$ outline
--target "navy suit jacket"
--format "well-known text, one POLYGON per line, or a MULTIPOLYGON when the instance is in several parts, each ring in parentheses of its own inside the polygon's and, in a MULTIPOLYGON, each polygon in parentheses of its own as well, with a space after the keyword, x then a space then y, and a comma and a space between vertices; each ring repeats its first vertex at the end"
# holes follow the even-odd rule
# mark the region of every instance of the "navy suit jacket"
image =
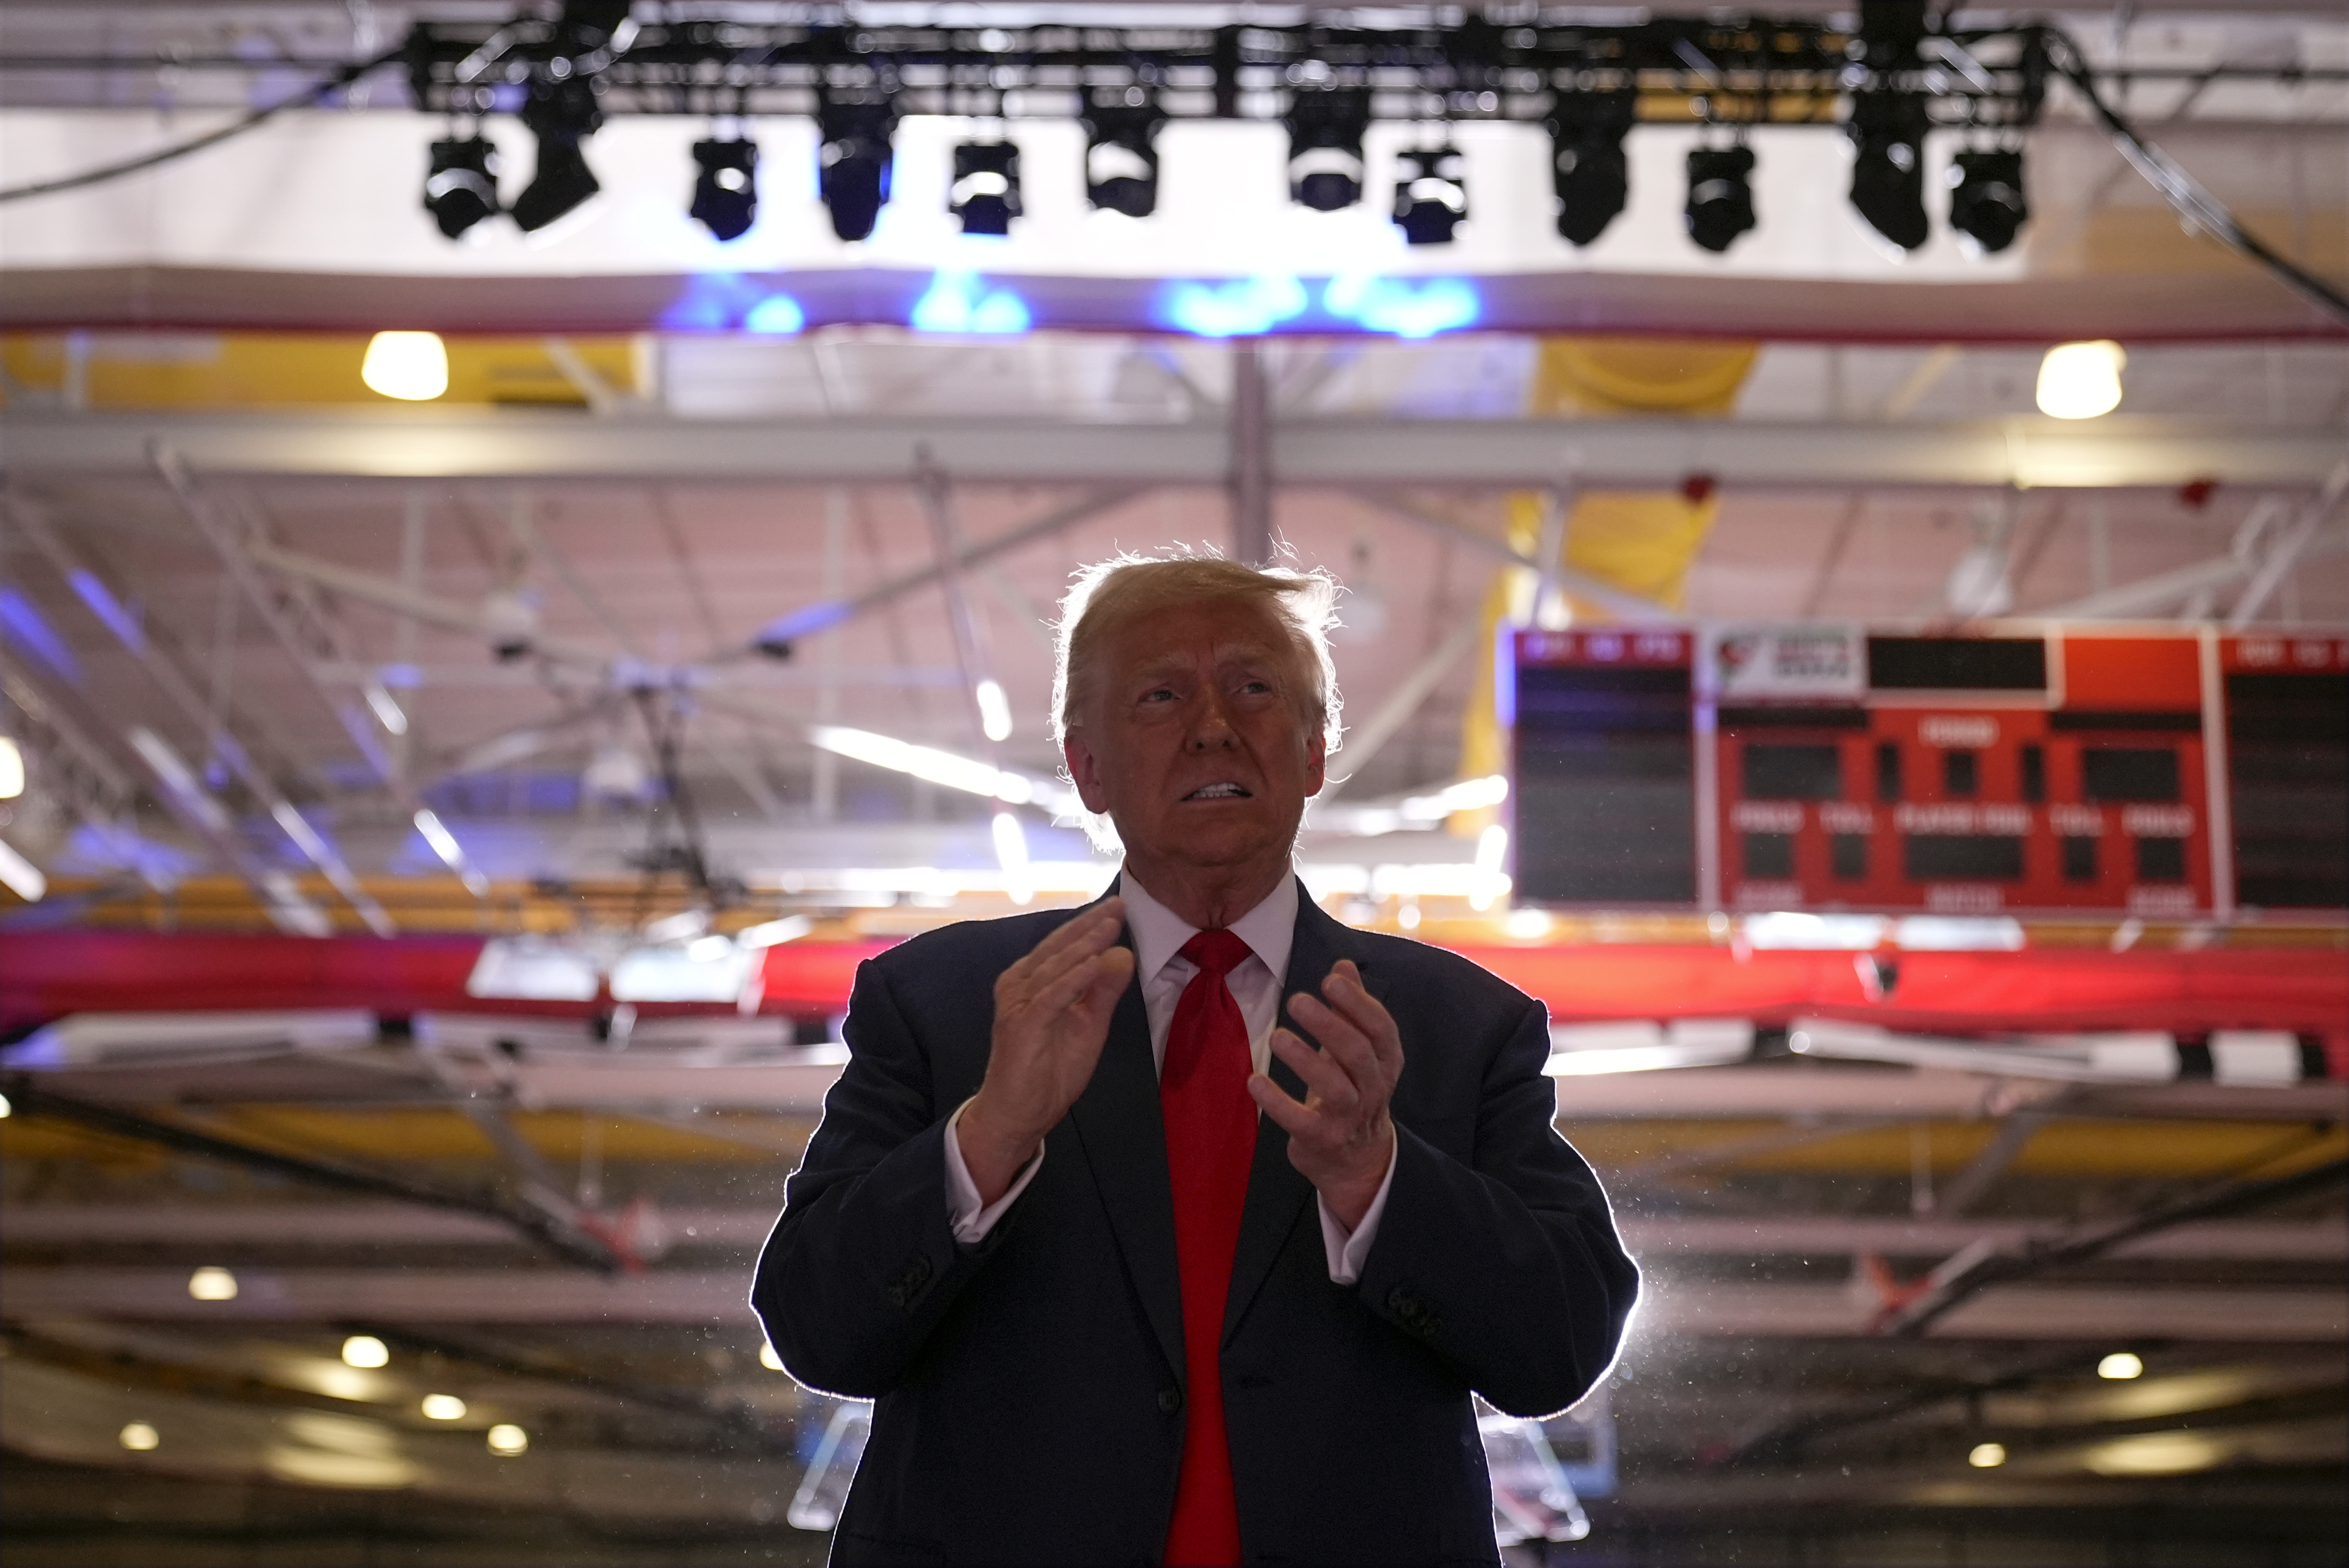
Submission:
MULTIPOLYGON (((1090 1086, 1049 1137, 1038 1176, 980 1243, 957 1244, 947 1212, 944 1122, 981 1084, 989 1051, 995 979, 1074 911, 954 925, 908 941, 859 968, 845 1028, 851 1054, 759 1262, 751 1301, 787 1369, 813 1388, 876 1401, 870 1438, 833 1542, 834 1563, 1156 1563, 1176 1491, 1185 1388, 1199 1376, 1221 1378, 1245 1558, 1249 1563, 1495 1563, 1497 1555, 1472 1391, 1511 1414, 1553 1413, 1580 1398, 1609 1364, 1639 1284, 1596 1178, 1556 1130, 1544 1006, 1455 954, 1341 925, 1302 896, 1284 997, 1317 988, 1336 960, 1350 957, 1398 1023, 1406 1060, 1391 1104, 1400 1147, 1385 1210, 1357 1284, 1330 1280, 1313 1189, 1291 1166, 1281 1130, 1261 1120, 1216 1367, 1186 1367, 1168 1168, 1153 1054, 1139 984, 1123 995, 1090 1086)), ((1294 1095, 1301 1086, 1277 1060, 1271 1075, 1294 1095)))

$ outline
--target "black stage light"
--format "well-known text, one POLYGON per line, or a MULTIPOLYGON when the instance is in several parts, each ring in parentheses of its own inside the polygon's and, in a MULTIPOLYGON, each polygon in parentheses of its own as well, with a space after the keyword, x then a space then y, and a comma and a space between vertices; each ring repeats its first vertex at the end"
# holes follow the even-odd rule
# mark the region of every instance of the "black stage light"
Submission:
POLYGON ((897 119, 894 103, 886 98, 866 102, 821 101, 818 111, 820 147, 819 192, 830 213, 835 234, 843 241, 863 241, 874 232, 879 211, 889 201, 892 168, 891 137, 897 119))
POLYGON ((1022 213, 1019 149, 1015 143, 998 141, 957 144, 953 154, 953 179, 949 192, 948 211, 961 221, 964 233, 999 236, 1008 234, 1011 221, 1022 213))
POLYGON ((1855 98, 1849 131, 1857 146, 1850 196, 1854 207, 1873 229, 1901 249, 1913 251, 1926 244, 1930 232, 1923 198, 1924 137, 1930 124, 1925 100, 1916 94, 1863 93, 1855 98))
POLYGON ((1622 211, 1628 197, 1628 167, 1623 143, 1636 119, 1636 95, 1630 91, 1563 94, 1547 126, 1553 141, 1553 181, 1558 205, 1557 225, 1559 234, 1579 247, 1592 242, 1622 211))
POLYGON ((699 170, 688 215, 702 223, 720 242, 730 242, 747 232, 755 221, 757 203, 755 177, 759 155, 757 144, 750 139, 721 140, 711 139, 696 142, 692 150, 699 170))
POLYGON ((1394 220, 1411 245, 1451 243, 1456 226, 1467 217, 1467 195, 1464 183, 1464 160, 1456 147, 1447 146, 1399 152, 1401 167, 1395 191, 1394 220))
POLYGON ((495 182, 497 160, 495 149, 487 139, 477 137, 440 140, 431 143, 429 169, 424 189, 424 204, 446 237, 456 238, 475 223, 501 211, 495 182))
POLYGON ((601 189, 581 151, 581 141, 597 129, 603 119, 595 91, 597 78, 573 76, 557 80, 533 81, 520 117, 536 137, 537 160, 532 180, 511 209, 517 225, 527 232, 538 230, 571 212, 601 189))
POLYGON ((1166 116, 1138 87, 1120 93, 1123 102, 1089 103, 1082 119, 1087 135, 1086 169, 1087 191, 1092 205, 1142 219, 1154 212, 1160 164, 1154 141, 1166 116))
POLYGON ((1952 188, 1950 210, 1950 225, 1986 253, 1999 253, 2011 245, 2029 214, 2023 180, 2023 156, 2020 150, 1987 150, 1958 152, 1949 176, 1952 188))
POLYGON ((1370 118, 1370 98, 1365 91, 1324 88, 1297 91, 1285 119, 1291 139, 1288 170, 1293 201, 1314 210, 1331 212, 1351 205, 1361 198, 1364 176, 1362 138, 1370 118))
POLYGON ((1699 148, 1689 152, 1687 161, 1689 190, 1685 215, 1691 239, 1702 248, 1716 253, 1725 252, 1739 236, 1754 228, 1756 222, 1750 181, 1756 161, 1751 148, 1737 146, 1727 148, 1699 148))

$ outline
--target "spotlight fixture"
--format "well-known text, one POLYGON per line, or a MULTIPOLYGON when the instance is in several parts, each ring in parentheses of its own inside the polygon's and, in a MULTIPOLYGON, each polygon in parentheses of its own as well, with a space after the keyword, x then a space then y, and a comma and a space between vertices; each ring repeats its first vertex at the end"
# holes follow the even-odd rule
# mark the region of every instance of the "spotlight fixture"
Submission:
POLYGON ((1623 143, 1636 118, 1636 95, 1630 91, 1561 95, 1557 112, 1547 123, 1553 144, 1553 182, 1558 203, 1557 224, 1558 233, 1578 247, 1591 243, 1623 209, 1628 196, 1628 169, 1623 143))
POLYGON ((1689 189, 1685 214, 1691 239, 1701 247, 1716 253, 1725 252, 1739 236, 1754 228, 1756 221, 1750 182, 1756 159, 1749 147, 1736 146, 1726 148, 1697 148, 1687 158, 1689 189))
POLYGON ((495 183, 497 166, 496 150, 487 139, 478 136, 433 141, 423 203, 445 236, 454 240, 477 222, 501 211, 495 183))
POLYGON ((1118 102, 1089 102, 1082 120, 1087 136, 1086 166, 1087 194, 1092 206, 1143 219, 1154 212, 1160 164, 1154 142, 1166 116, 1143 88, 1137 87, 1123 89, 1118 102))
POLYGON ((1457 225, 1466 218, 1468 210, 1464 177, 1464 160, 1457 147, 1448 146, 1404 150, 1398 154, 1401 169, 1395 190, 1394 221, 1411 245, 1450 243, 1457 225))
POLYGON ((892 162, 891 139, 896 118, 894 103, 886 98, 860 102, 824 99, 818 106, 820 139, 819 193, 830 213, 834 232, 842 241, 857 242, 869 237, 890 194, 892 162))
POLYGON ((964 233, 998 236, 1007 235, 1012 221, 1021 213, 1019 146, 1008 141, 961 143, 953 150, 953 175, 948 201, 948 211, 961 221, 964 233))
POLYGON ((1985 254, 1999 253, 2009 247, 2030 215, 2023 181, 2023 156, 2020 150, 1992 150, 1961 151, 1956 155, 1949 178, 1952 187, 1949 218, 1951 226, 1985 254))
POLYGON ((755 177, 759 155, 758 144, 746 139, 729 140, 711 139, 696 142, 692 150, 699 170, 688 215, 704 225, 720 242, 731 242, 748 231, 755 220, 757 206, 755 177))
POLYGON ((526 232, 537 231, 574 211, 601 189, 582 151, 580 142, 600 126, 602 117, 595 92, 596 79, 575 76, 533 84, 520 117, 536 137, 537 160, 532 180, 511 209, 517 225, 526 232))
POLYGON ((1370 95, 1358 90, 1324 88, 1297 92, 1284 119, 1291 138, 1288 170, 1293 201, 1316 211, 1334 211, 1354 204, 1361 197, 1364 177, 1362 139, 1370 116, 1370 95))
POLYGON ((1872 229, 1903 250, 1915 251, 1926 243, 1930 232, 1923 199, 1924 139, 1930 124, 1924 98, 1913 94, 1868 93, 1855 98, 1849 132, 1857 147, 1849 197, 1855 208, 1872 229))

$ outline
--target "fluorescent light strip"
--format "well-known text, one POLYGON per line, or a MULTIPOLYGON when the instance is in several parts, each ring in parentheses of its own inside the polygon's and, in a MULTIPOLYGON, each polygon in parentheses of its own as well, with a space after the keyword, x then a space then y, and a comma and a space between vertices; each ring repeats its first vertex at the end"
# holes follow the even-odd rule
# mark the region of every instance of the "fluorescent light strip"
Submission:
POLYGON ((1035 783, 1025 776, 948 752, 853 727, 819 725, 809 731, 812 744, 845 757, 943 786, 1017 805, 1036 803, 1039 792, 1035 783))
POLYGON ((0 841, 0 885, 5 885, 28 903, 39 902, 46 894, 48 885, 43 872, 16 851, 4 841, 0 841))

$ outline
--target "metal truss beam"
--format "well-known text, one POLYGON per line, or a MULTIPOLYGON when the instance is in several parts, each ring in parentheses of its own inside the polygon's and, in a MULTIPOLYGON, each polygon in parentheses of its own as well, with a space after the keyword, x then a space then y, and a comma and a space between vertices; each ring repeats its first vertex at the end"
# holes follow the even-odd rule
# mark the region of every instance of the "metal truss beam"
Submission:
MULTIPOLYGON (((32 411, 0 414, 0 444, 11 470, 25 477, 146 473, 157 442, 181 454, 193 470, 256 476, 480 480, 636 479, 662 481, 911 482, 924 449, 959 483, 1184 484, 1222 490, 1234 469, 1230 431, 1220 423, 1091 425, 1065 419, 934 419, 686 420, 621 414, 594 420, 522 410, 353 410, 275 414, 79 414, 32 411)), ((1701 472, 1731 488, 1843 490, 1857 487, 2171 488, 2204 477, 2233 486, 2317 490, 2339 461, 2339 433, 2158 417, 2111 416, 2078 424, 2026 418, 1945 424, 1805 423, 1762 420, 1543 420, 1324 419, 1277 421, 1269 434, 1273 482, 1286 486, 1510 490, 1548 487, 1568 471, 1588 488, 1671 488, 1701 472)))
MULTIPOLYGON (((0 1311, 14 1321, 77 1317, 159 1322, 619 1325, 750 1324, 740 1267, 707 1271, 662 1270, 604 1278, 566 1270, 388 1268, 281 1268, 269 1271, 274 1289, 223 1302, 192 1301, 181 1267, 11 1267, 0 1311)), ((2116 1343, 2137 1339, 2312 1344, 2338 1342, 2349 1329, 2349 1305, 2336 1290, 2104 1287, 2019 1287, 1970 1300, 1936 1327, 1935 1338, 2116 1343)), ((1842 1284, 1757 1284, 1686 1280, 1642 1305, 1642 1334, 1748 1338, 1854 1338, 1866 1333, 1868 1307, 1842 1284)))
MULTIPOLYGON (((152 1204, 25 1203, 0 1207, 0 1233, 17 1245, 235 1245, 436 1247, 492 1244, 519 1239, 512 1226, 500 1218, 407 1204, 342 1202, 298 1204, 185 1206, 152 1204)), ((1888 1256, 1944 1257, 1975 1243, 2019 1243, 2038 1227, 2029 1221, 1926 1219, 1798 1213, 1759 1213, 1731 1216, 1630 1215, 1619 1219, 1627 1244, 1640 1256, 1847 1256, 1864 1252, 1888 1256)), ((2116 1246, 2116 1257, 2308 1263, 2332 1263, 2349 1252, 2349 1227, 2337 1218, 2327 1221, 2224 1221, 2183 1224, 2116 1246)), ((750 1250, 763 1243, 777 1217, 771 1207, 661 1210, 662 1223, 676 1236, 690 1235, 696 1247, 750 1250)))
MULTIPOLYGON (((317 869, 363 922, 378 935, 390 935, 394 926, 380 904, 362 886, 341 853, 306 821, 243 746, 222 747, 222 760, 301 854, 317 869)), ((215 716, 177 656, 144 629, 112 625, 119 641, 188 721, 202 729, 212 722, 215 716)), ((78 593, 92 586, 103 588, 118 604, 124 599, 93 572, 57 530, 45 511, 14 495, 7 498, 8 513, 16 529, 78 593)), ((245 872, 273 908, 289 900, 274 892, 269 877, 247 867, 245 872)), ((187 787, 166 776, 166 786, 187 787)))
MULTIPOLYGON (((373 736, 368 717, 347 696, 338 696, 320 673, 323 665, 357 662, 357 651, 347 628, 318 602, 311 584, 297 580, 272 579, 258 570, 246 546, 267 542, 265 531, 249 519, 242 528, 222 514, 199 489, 181 458, 167 449, 158 449, 154 463, 183 515, 216 554, 243 597, 275 638, 319 701, 332 712, 406 815, 419 821, 424 804, 406 772, 393 765, 373 736)), ((460 855, 450 869, 476 898, 487 897, 489 882, 460 855)))

